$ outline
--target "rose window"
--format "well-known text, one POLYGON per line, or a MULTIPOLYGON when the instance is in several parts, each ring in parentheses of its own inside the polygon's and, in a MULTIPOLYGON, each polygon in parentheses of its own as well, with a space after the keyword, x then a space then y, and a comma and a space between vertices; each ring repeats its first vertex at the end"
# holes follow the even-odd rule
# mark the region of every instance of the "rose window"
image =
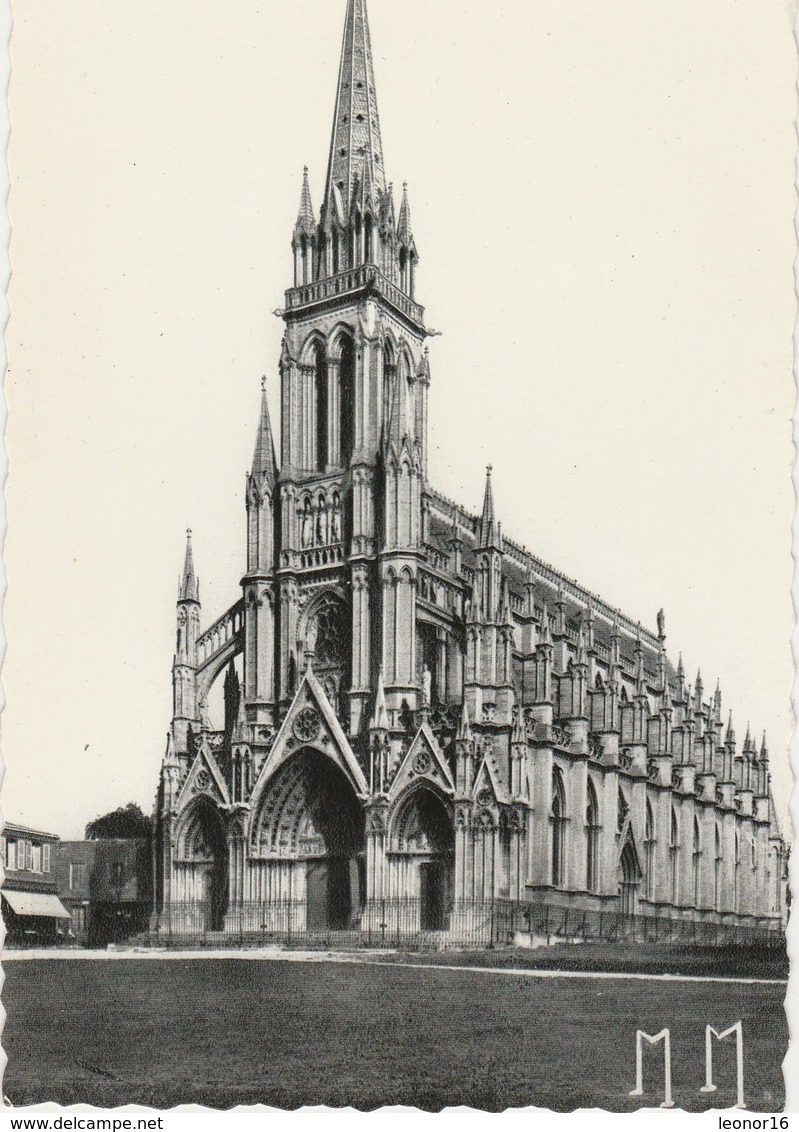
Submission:
POLYGON ((310 707, 306 707, 300 711, 295 720, 293 726, 294 735, 301 742, 310 742, 316 738, 320 729, 320 720, 318 714, 314 708, 310 707))
POLYGON ((412 767, 416 774, 425 774, 431 769, 432 761, 429 754, 425 751, 420 751, 413 760, 412 767))

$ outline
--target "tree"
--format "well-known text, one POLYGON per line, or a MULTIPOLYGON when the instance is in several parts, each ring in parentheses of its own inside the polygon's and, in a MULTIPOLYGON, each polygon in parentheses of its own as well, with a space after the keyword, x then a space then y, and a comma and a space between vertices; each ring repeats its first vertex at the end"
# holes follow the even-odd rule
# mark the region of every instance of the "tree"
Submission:
POLYGON ((131 802, 124 807, 120 807, 114 811, 98 817, 88 823, 85 829, 85 836, 86 840, 137 838, 149 838, 151 831, 151 819, 143 813, 138 804, 131 802))

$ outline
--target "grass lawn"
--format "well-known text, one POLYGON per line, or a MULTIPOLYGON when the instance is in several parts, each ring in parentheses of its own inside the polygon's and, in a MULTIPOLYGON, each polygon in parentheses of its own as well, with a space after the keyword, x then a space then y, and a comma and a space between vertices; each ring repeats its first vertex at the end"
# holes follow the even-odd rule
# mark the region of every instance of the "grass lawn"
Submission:
MULTIPOLYGON (((107 1107, 134 1102, 165 1109, 184 1102, 222 1108, 258 1102, 291 1109, 305 1104, 350 1105, 363 1110, 396 1103, 434 1110, 453 1104, 493 1110, 530 1105, 565 1111, 590 1105, 621 1112, 634 1110, 635 1031, 671 1027, 673 1093, 677 1105, 694 1111, 734 1104, 734 1050, 729 1041, 716 1050, 718 1093, 702 1095, 705 1023, 721 1029, 743 1020, 746 1099, 752 1111, 778 1111, 785 1100, 780 1064, 789 1042, 781 986, 548 978, 335 963, 176 959, 172 960, 37 960, 5 963, 4 1001, 8 1016, 2 1042, 9 1058, 3 1089, 14 1106, 53 1100, 62 1104, 85 1102, 107 1107)), ((645 1054, 645 1104, 662 1100, 662 1048, 645 1054)))

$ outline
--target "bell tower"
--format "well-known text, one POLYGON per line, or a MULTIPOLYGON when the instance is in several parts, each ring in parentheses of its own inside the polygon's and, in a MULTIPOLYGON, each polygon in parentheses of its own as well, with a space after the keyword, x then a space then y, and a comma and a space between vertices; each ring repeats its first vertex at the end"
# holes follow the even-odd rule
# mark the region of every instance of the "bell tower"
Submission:
POLYGON ((292 237, 294 284, 285 295, 285 331, 280 367, 282 413, 279 494, 278 614, 280 647, 277 663, 278 699, 285 708, 309 659, 302 637, 302 592, 306 584, 330 582, 346 594, 351 628, 351 650, 346 682, 347 711, 338 710, 353 736, 361 730, 367 703, 382 667, 388 713, 399 710, 403 701, 415 708, 418 688, 415 655, 415 590, 419 550, 429 377, 423 309, 415 300, 417 256, 407 186, 403 190, 398 218, 385 170, 371 46, 365 0, 348 0, 326 177, 319 219, 314 214, 308 170, 303 173, 299 210, 292 237))

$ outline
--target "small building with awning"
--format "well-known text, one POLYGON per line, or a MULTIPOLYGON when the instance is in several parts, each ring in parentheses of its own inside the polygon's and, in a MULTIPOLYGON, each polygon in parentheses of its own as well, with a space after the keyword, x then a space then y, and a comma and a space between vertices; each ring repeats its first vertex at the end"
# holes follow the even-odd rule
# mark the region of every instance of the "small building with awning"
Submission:
POLYGON ((48 945, 68 939, 70 916, 59 898, 54 868, 55 848, 60 839, 55 835, 6 821, 0 841, 0 852, 5 871, 5 877, 0 894, 2 901, 2 914, 7 933, 5 947, 48 945))

